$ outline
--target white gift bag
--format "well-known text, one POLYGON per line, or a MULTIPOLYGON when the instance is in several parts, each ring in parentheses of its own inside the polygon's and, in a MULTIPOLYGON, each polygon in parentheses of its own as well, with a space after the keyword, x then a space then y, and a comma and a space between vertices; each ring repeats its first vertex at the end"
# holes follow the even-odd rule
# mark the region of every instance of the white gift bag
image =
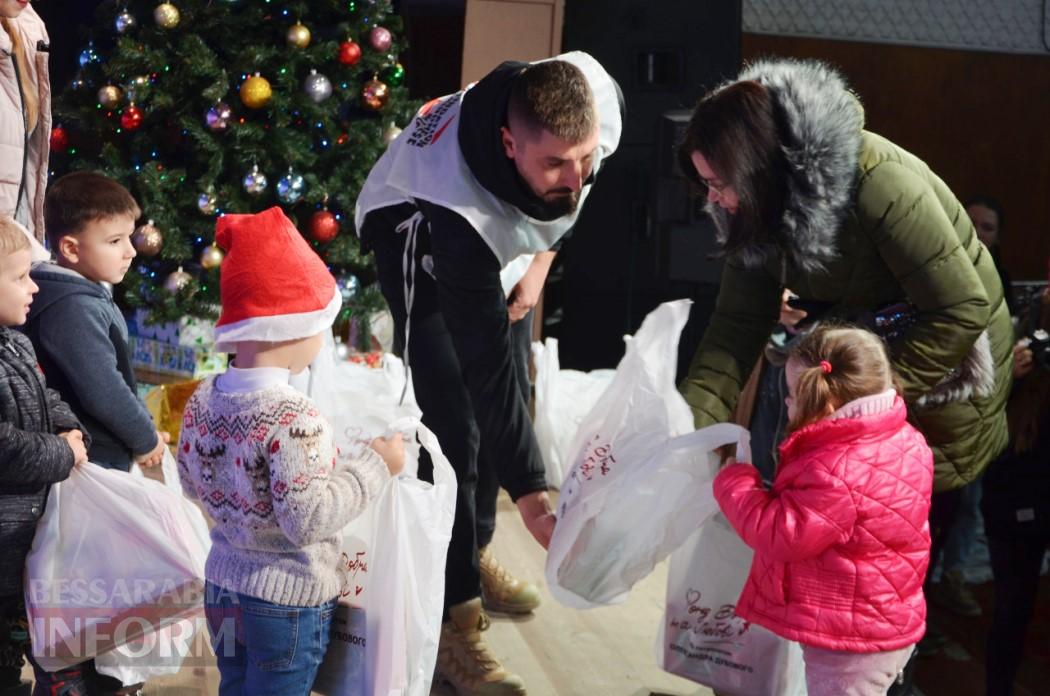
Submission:
POLYGON ((780 637, 762 627, 736 616, 735 608, 749 571, 753 553, 719 513, 709 520, 684 544, 672 554, 668 574, 666 607, 656 644, 657 661, 666 671, 705 685, 726 696, 806 696, 805 669, 801 649, 797 643, 780 637))
MULTIPOLYGON (((204 566, 208 550, 200 535, 201 511, 179 492, 159 482, 88 464, 73 469, 68 479, 53 486, 26 564, 26 603, 34 659, 48 672, 66 668, 106 653, 121 645, 151 646, 150 633, 184 618, 199 618, 203 612, 204 566)), ((188 639, 182 632, 172 635, 171 641, 188 639)))
POLYGON ((552 595, 567 607, 586 608, 624 601, 631 587, 651 572, 655 565, 693 533, 699 524, 718 510, 711 485, 720 460, 711 450, 735 442, 746 459, 747 432, 737 425, 721 424, 695 432, 691 411, 674 385, 678 337, 688 317, 690 302, 683 300, 661 305, 646 318, 636 336, 628 342, 627 350, 610 385, 580 426, 572 451, 576 453, 559 499, 558 520, 548 551, 546 575, 552 595))
MULTIPOLYGON (((116 678, 125 686, 145 682, 152 678, 178 673, 193 644, 196 634, 206 629, 206 621, 202 611, 199 616, 179 620, 158 630, 144 634, 137 640, 118 646, 112 650, 95 657, 95 665, 98 672, 116 678)), ((186 498, 186 515, 197 539, 206 554, 211 548, 210 534, 203 512, 191 501, 186 498)), ((178 496, 183 496, 176 460, 169 449, 165 448, 161 466, 164 486, 178 496)), ((138 478, 145 478, 137 464, 132 464, 131 474, 138 478)))
POLYGON ((425 696, 429 694, 435 666, 443 611, 445 561, 452 528, 457 487, 455 474, 432 432, 417 422, 393 424, 392 430, 413 432, 415 437, 405 438, 410 459, 417 460, 412 442, 416 437, 430 455, 434 465, 434 485, 404 474, 387 482, 370 508, 343 531, 343 558, 346 580, 333 623, 330 645, 313 687, 317 692, 334 696, 425 696))
POLYGON ((581 423, 611 382, 615 372, 611 370, 596 370, 588 372, 560 369, 557 339, 547 338, 544 343, 534 342, 531 349, 536 370, 534 432, 544 460, 548 486, 560 489, 565 475, 573 441, 581 423))

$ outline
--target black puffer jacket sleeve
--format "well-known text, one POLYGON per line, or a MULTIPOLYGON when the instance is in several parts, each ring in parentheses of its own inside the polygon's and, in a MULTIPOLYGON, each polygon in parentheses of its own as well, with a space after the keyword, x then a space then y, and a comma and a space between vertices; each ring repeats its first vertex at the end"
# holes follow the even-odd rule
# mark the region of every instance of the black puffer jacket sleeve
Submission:
POLYGON ((514 501, 526 494, 546 489, 544 466, 525 404, 517 385, 512 364, 507 306, 500 280, 500 266, 494 254, 466 220, 452 211, 420 201, 419 205, 430 226, 430 239, 440 308, 455 348, 470 397, 485 453, 496 466, 498 479, 514 501))
POLYGON ((63 439, 56 435, 20 430, 10 423, 0 421, 0 485, 6 486, 30 488, 60 481, 66 479, 74 464, 73 452, 63 439))

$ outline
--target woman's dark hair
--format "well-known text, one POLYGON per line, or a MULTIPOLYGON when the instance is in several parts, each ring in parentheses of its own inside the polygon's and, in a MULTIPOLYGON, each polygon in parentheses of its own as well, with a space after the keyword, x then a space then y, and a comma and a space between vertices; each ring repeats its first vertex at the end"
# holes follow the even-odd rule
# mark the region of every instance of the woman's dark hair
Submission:
POLYGON ((780 118, 777 107, 767 88, 754 81, 741 81, 708 94, 696 106, 677 151, 678 164, 682 172, 699 193, 706 195, 707 190, 697 173, 691 159, 694 152, 699 152, 724 182, 733 189, 739 200, 737 213, 731 217, 724 252, 728 254, 749 243, 775 241, 784 211, 788 172, 782 149, 780 118))

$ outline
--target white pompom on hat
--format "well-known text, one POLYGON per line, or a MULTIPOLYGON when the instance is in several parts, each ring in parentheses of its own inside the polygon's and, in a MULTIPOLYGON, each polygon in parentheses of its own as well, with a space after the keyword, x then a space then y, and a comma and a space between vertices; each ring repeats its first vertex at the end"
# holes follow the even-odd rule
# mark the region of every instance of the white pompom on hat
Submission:
POLYGON ((322 260, 311 248, 279 206, 256 214, 227 214, 218 219, 216 227, 216 244, 226 252, 220 268, 221 314, 215 328, 215 347, 218 352, 235 352, 235 343, 242 341, 277 342, 311 337, 331 327, 341 307, 341 296, 334 279, 322 260))

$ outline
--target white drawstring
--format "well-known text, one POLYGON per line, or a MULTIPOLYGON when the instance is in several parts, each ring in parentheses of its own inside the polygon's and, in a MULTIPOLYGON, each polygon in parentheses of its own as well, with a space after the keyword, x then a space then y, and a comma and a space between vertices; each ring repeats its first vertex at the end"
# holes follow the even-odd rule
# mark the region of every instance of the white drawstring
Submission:
POLYGON ((406 233, 402 262, 403 280, 403 287, 406 311, 405 332, 404 361, 406 373, 405 378, 406 380, 399 403, 403 404, 406 396, 410 376, 409 345, 412 308, 414 304, 416 263, 415 262, 415 255, 417 244, 418 228, 424 220, 422 212, 418 211, 396 226, 395 230, 397 234, 406 233))

